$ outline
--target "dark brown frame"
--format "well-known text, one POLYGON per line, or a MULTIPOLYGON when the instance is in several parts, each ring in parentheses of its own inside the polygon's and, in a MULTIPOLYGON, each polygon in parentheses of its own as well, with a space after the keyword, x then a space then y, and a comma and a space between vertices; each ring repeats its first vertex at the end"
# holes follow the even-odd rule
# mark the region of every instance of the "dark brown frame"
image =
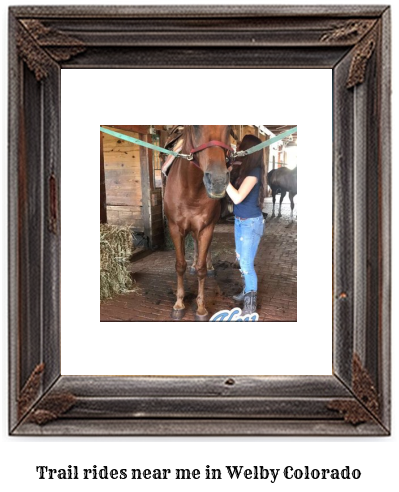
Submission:
POLYGON ((10 342, 9 433, 15 435, 388 435, 390 431, 390 18, 389 6, 289 6, 33 7, 11 7, 9 13, 9 338, 10 342), (178 377, 140 377, 60 376, 60 89, 60 69, 167 67, 216 67, 235 68, 332 68, 334 83, 334 207, 333 368, 331 376, 287 377, 248 376, 178 377))

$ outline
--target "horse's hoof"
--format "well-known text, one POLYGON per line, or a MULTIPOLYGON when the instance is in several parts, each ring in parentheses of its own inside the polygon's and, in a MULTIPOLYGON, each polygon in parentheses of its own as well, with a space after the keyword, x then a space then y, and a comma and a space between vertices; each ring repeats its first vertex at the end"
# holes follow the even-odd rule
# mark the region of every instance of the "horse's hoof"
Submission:
POLYGON ((216 270, 214 269, 209 270, 207 272, 207 276, 210 277, 215 277, 216 275, 216 270))
POLYGON ((205 322, 209 321, 210 317, 209 313, 207 311, 207 313, 203 315, 198 315, 200 314, 195 313, 195 321, 198 322, 205 322))
POLYGON ((282 214, 280 213, 279 212, 278 217, 282 217, 282 214))
POLYGON ((195 275, 197 273, 195 268, 194 267, 190 267, 189 272, 191 275, 195 275))
POLYGON ((175 320, 180 320, 184 317, 185 313, 185 308, 177 310, 178 309, 172 309, 171 316, 172 319, 175 320))

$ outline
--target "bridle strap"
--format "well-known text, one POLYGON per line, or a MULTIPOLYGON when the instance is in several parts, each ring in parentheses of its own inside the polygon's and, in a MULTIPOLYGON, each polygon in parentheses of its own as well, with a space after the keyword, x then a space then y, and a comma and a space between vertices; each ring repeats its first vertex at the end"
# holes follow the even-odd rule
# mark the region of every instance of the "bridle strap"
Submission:
POLYGON ((219 147, 223 148, 231 152, 234 152, 233 148, 224 143, 220 141, 212 140, 195 148, 191 149, 190 153, 193 154, 197 152, 199 152, 207 148, 216 146, 219 147))
POLYGON ((192 148, 190 152, 190 158, 187 159, 192 162, 195 166, 201 169, 199 163, 195 160, 194 155, 196 153, 204 150, 211 147, 220 147, 226 150, 227 150, 228 163, 232 160, 232 156, 234 152, 234 149, 228 145, 220 141, 214 140, 213 140, 199 146, 195 148, 192 148))

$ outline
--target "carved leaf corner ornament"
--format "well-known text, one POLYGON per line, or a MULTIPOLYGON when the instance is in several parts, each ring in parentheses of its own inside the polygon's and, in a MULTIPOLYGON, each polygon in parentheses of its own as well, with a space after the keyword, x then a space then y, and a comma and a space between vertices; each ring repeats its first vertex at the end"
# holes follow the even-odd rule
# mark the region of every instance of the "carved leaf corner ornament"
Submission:
POLYGON ((20 392, 18 399, 18 411, 19 417, 22 417, 30 408, 37 397, 42 383, 42 379, 45 367, 43 363, 36 366, 22 389, 20 392))
POLYGON ((353 87, 364 82, 365 74, 368 60, 370 59, 375 49, 377 42, 377 29, 373 29, 356 47, 356 50, 353 56, 348 79, 346 85, 348 89, 353 87))
POLYGON ((358 20, 354 19, 338 26, 324 34, 320 39, 324 42, 329 43, 340 41, 344 42, 349 41, 358 41, 369 31, 373 28, 376 23, 376 21, 372 19, 362 19, 358 20))
POLYGON ((27 414, 27 421, 40 425, 43 425, 62 416, 75 405, 77 398, 71 392, 62 392, 50 393, 36 403, 40 395, 40 391, 45 370, 45 364, 41 363, 36 366, 22 389, 18 398, 18 403, 19 417, 24 418, 27 414))
POLYGON ((367 63, 374 51, 377 41, 377 20, 373 19, 353 19, 332 29, 321 36, 320 41, 327 44, 340 43, 355 43, 354 52, 350 68, 346 85, 348 89, 364 82, 367 63))
POLYGON ((341 414, 346 422, 356 425, 373 420, 373 416, 378 417, 380 412, 379 396, 375 386, 367 370, 363 367, 359 356, 355 353, 353 357, 352 366, 352 390, 358 400, 350 400, 332 401, 328 406, 329 409, 337 411, 341 414))
POLYGON ((61 393, 49 394, 40 402, 38 406, 34 408, 28 417, 28 421, 39 425, 43 425, 60 417, 72 408, 75 404, 77 400, 73 394, 65 392, 61 393))
POLYGON ((19 56, 27 65, 30 70, 34 72, 37 82, 48 76, 49 71, 53 61, 58 62, 65 61, 82 52, 86 49, 83 42, 71 36, 44 26, 41 22, 35 19, 28 19, 20 21, 17 36, 17 45, 19 56))

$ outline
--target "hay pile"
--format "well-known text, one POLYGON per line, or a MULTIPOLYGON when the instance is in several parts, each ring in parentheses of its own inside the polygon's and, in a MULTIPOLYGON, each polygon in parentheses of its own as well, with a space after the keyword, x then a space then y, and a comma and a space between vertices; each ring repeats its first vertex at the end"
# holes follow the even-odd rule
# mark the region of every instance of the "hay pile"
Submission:
POLYGON ((132 289, 133 282, 127 268, 128 262, 133 250, 132 231, 130 227, 123 227, 113 226, 106 224, 100 224, 100 301, 132 289))

